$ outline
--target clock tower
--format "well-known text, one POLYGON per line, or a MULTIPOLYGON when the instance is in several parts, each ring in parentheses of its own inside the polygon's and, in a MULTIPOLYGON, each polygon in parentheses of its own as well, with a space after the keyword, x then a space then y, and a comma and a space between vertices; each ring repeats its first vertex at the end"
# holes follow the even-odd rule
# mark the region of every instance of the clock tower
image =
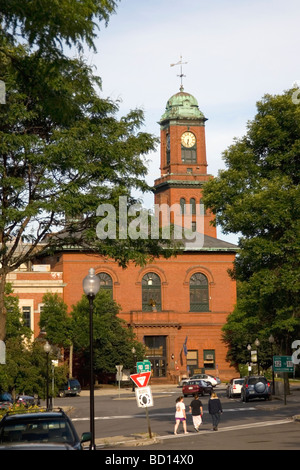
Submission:
POLYGON ((202 203, 202 185, 213 176, 207 174, 207 167, 205 137, 205 124, 206 118, 200 110, 196 98, 190 94, 183 91, 182 85, 180 91, 168 100, 165 111, 159 123, 161 127, 161 177, 156 180, 154 185, 155 191, 155 204, 159 205, 166 204, 170 207, 174 204, 179 204, 183 215, 187 209, 192 216, 191 229, 212 237, 216 237, 216 228, 210 224, 214 217, 211 212, 206 211, 202 203), (196 213, 204 216, 200 227, 196 226, 196 213))

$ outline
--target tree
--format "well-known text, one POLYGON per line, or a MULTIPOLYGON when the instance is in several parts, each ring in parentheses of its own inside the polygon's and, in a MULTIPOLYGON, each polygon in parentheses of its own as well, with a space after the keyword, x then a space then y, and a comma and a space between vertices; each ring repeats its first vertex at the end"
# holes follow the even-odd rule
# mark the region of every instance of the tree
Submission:
POLYGON ((98 240, 95 228, 99 220, 96 216, 98 206, 106 202, 116 206, 119 196, 128 196, 128 206, 136 201, 131 195, 133 187, 143 191, 151 190, 144 180, 146 172, 145 155, 154 149, 157 141, 155 137, 140 130, 143 123, 143 111, 134 109, 121 119, 117 118, 118 104, 100 97, 98 91, 101 81, 83 59, 68 59, 59 47, 62 42, 81 48, 83 39, 93 46, 92 20, 99 15, 107 21, 110 13, 114 12, 116 2, 107 0, 91 1, 64 0, 58 3, 48 2, 43 11, 39 0, 24 4, 16 0, 12 3, 0 2, 0 21, 9 28, 7 34, 0 28, 0 78, 6 85, 6 103, 0 106, 0 276, 0 340, 5 338, 5 313, 3 309, 4 288, 7 274, 16 269, 22 264, 67 245, 83 248, 113 258, 125 267, 130 260, 143 263, 152 256, 169 256, 173 253, 166 248, 170 244, 149 240, 116 239, 98 240), (27 44, 17 44, 16 38, 19 31, 27 44))
MULTIPOLYGON (((103 289, 100 289, 94 300, 94 312, 93 316, 94 332, 94 367, 96 373, 105 372, 116 372, 115 368, 116 364, 123 364, 125 368, 133 368, 134 364, 134 358, 132 352, 134 346, 137 358, 142 358, 144 354, 144 349, 142 344, 137 341, 133 332, 118 315, 120 308, 115 301, 111 298, 111 294, 103 289)), ((72 317, 72 326, 74 350, 74 355, 79 355, 85 359, 85 363, 89 363, 89 303, 87 297, 83 296, 81 300, 74 306, 71 313, 72 317)))
POLYGON ((43 308, 41 312, 39 325, 41 330, 46 331, 47 339, 51 344, 61 347, 68 347, 71 343, 71 330, 70 317, 67 312, 67 306, 61 297, 57 294, 46 293, 43 297, 43 308))
POLYGON ((29 2, 25 2, 20 0, 0 0, 0 24, 1 28, 0 33, 11 41, 16 41, 20 36, 27 41, 30 47, 38 49, 39 53, 48 55, 53 54, 57 55, 62 53, 62 49, 63 45, 74 46, 81 51, 84 43, 95 50, 94 38, 96 37, 95 30, 103 20, 107 24, 111 14, 115 13, 117 2, 116 0, 62 0, 58 2, 50 2, 46 0, 33 0, 29 2))
MULTIPOLYGON (((6 354, 6 365, 0 365, 0 391, 11 391, 13 395, 20 394, 38 395, 42 398, 45 394, 46 364, 45 353, 43 349, 43 345, 40 341, 31 342, 32 332, 24 323, 22 315, 20 313, 18 297, 14 295, 10 284, 6 283, 5 304, 7 319, 6 354)), ((56 378, 55 382, 56 386, 62 385, 66 377, 66 372, 63 367, 58 367, 55 371, 56 378)))
POLYGON ((244 337, 244 343, 240 347, 244 348, 258 336, 266 342, 271 332, 276 342, 276 352, 290 353, 291 341, 300 335, 299 284, 299 205, 300 106, 295 105, 292 99, 293 90, 289 90, 280 95, 265 95, 261 101, 257 103, 257 113, 253 121, 248 123, 246 135, 236 141, 223 154, 227 169, 220 172, 217 178, 206 183, 204 187, 204 201, 216 216, 216 223, 221 225, 225 233, 241 233, 238 255, 231 275, 240 282, 237 307, 224 328, 226 341, 232 352, 244 337))

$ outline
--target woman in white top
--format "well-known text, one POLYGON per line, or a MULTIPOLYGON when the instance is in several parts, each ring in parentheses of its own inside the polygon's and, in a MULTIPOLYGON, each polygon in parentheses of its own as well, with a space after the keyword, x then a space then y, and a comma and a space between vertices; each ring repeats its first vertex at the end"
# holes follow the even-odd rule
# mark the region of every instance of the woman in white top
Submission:
POLYGON ((183 402, 183 396, 181 396, 176 400, 176 404, 175 421, 174 434, 177 434, 177 432, 180 422, 182 422, 185 435, 186 434, 188 434, 186 424, 186 418, 185 405, 183 402))

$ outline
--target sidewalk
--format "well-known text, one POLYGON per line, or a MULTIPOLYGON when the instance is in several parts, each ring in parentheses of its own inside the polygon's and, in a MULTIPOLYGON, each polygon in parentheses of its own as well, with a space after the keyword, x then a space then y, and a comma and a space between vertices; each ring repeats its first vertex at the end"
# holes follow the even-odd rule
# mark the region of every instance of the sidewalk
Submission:
MULTIPOLYGON (((94 393, 95 396, 103 396, 105 395, 110 396, 110 395, 114 397, 120 395, 120 396, 125 395, 132 394, 132 398, 136 399, 135 398, 135 393, 132 389, 132 386, 124 387, 119 389, 118 387, 112 386, 105 386, 105 385, 100 388, 95 388, 94 393)), ((151 385, 151 383, 147 384, 151 387, 152 392, 156 393, 158 391, 174 393, 176 390, 179 396, 182 392, 182 388, 176 385, 172 384, 161 384, 163 385, 157 384, 151 385)), ((82 396, 89 396, 89 390, 82 390, 80 394, 82 396)))
MULTIPOLYGON (((136 447, 154 444, 168 438, 168 439, 175 436, 161 436, 153 434, 151 440, 146 432, 143 434, 139 434, 127 436, 117 436, 95 439, 97 448, 100 449, 109 448, 117 446, 125 446, 136 447)), ((294 385, 290 384, 290 395, 286 396, 287 405, 284 404, 284 396, 273 396, 272 401, 276 409, 292 404, 299 403, 299 414, 290 417, 295 421, 300 421, 300 385, 294 385)), ((118 389, 119 388, 103 387, 103 388, 95 390, 95 396, 107 395, 117 400, 136 400, 135 393, 133 392, 131 387, 118 389)), ((157 393, 162 393, 164 397, 168 393, 174 394, 178 391, 178 396, 181 395, 182 388, 171 384, 158 385, 151 385, 152 393, 158 397, 157 393)), ((226 384, 221 384, 216 390, 224 390, 226 384)), ((82 391, 81 396, 89 396, 89 391, 82 391)), ((264 402, 256 402, 257 406, 264 406, 264 402)), ((186 437, 194 435, 194 433, 189 433, 186 437)), ((183 437, 183 435, 179 435, 175 437, 183 437)))

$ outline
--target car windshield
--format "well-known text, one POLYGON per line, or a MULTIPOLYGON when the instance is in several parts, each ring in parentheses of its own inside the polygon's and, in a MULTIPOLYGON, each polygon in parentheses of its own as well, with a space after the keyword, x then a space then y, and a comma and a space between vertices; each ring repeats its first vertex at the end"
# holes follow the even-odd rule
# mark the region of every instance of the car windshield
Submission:
POLYGON ((69 384, 71 387, 76 387, 80 386, 79 382, 77 381, 79 380, 71 380, 70 379, 69 384))
POLYGON ((234 384, 243 385, 244 381, 244 379, 235 379, 234 382, 234 384))
POLYGON ((61 418, 51 419, 53 418, 37 419, 34 418, 30 419, 17 419, 9 420, 5 423, 0 432, 0 443, 19 442, 55 442, 72 444, 75 440, 75 437, 67 420, 61 418))
POLYGON ((250 385, 254 385, 259 382, 267 383, 266 379, 264 378, 266 377, 250 377, 248 383, 250 385))

